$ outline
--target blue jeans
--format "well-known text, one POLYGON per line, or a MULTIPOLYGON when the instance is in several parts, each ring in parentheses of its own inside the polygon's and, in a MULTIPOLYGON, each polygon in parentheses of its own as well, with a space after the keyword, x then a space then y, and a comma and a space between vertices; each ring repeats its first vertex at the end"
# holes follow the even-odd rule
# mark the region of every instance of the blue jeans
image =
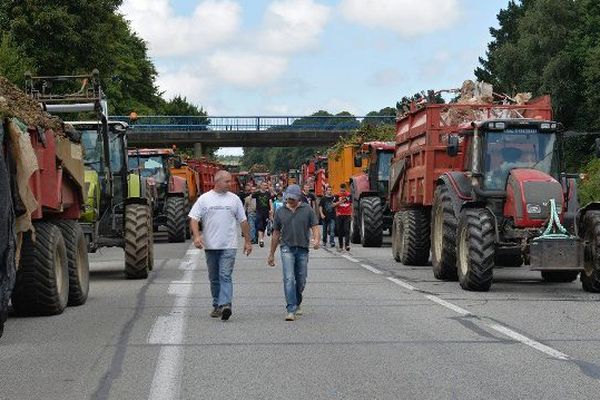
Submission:
POLYGON ((293 247, 282 245, 280 250, 281 252, 283 276, 284 290, 287 306, 287 312, 294 313, 302 302, 302 294, 306 284, 308 256, 308 249, 301 247, 293 247))
POLYGON ((205 250, 207 264, 209 276, 211 292, 213 299, 213 307, 226 305, 230 305, 232 302, 233 291, 232 276, 237 249, 223 249, 221 250, 205 250))
POLYGON ((327 238, 329 235, 329 243, 332 245, 336 244, 335 243, 335 218, 332 218, 328 219, 324 219, 323 222, 323 227, 322 240, 325 245, 327 242, 327 238))
POLYGON ((250 227, 250 239, 252 243, 256 243, 257 241, 256 221, 256 214, 254 213, 249 213, 247 217, 248 219, 248 223, 250 227))

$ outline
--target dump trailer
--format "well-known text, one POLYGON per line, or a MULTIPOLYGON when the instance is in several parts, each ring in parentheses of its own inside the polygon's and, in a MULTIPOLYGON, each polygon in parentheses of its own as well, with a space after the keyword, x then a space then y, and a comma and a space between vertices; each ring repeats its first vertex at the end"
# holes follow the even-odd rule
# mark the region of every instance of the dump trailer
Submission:
POLYGON ((0 172, 0 218, 2 225, 0 232, 0 336, 8 313, 8 303, 11 298, 14 311, 20 315, 50 315, 62 313, 67 305, 80 305, 86 303, 89 287, 89 267, 84 234, 77 221, 81 214, 83 204, 84 170, 81 145, 78 136, 64 126, 62 121, 50 117, 40 109, 38 104, 30 99, 7 81, 0 77, 0 172))
POLYGON ((360 243, 365 247, 378 247, 382 246, 383 231, 391 229, 393 219, 388 199, 389 199, 388 186, 391 161, 395 150, 395 142, 382 142, 375 141, 363 143, 360 147, 360 151, 355 155, 354 166, 358 168, 362 167, 365 159, 367 163, 366 172, 353 176, 350 182, 350 189, 352 198, 351 241, 356 244, 360 243))
POLYGON ((574 226, 578 211, 576 180, 563 172, 561 125, 552 120, 551 99, 547 96, 518 104, 501 104, 474 99, 448 104, 412 104, 408 113, 397 120, 396 149, 390 175, 390 203, 394 214, 393 227, 393 257, 406 265, 426 265, 431 254, 434 277, 445 280, 458 280, 464 290, 487 291, 492 286, 494 265, 519 266, 524 263, 532 270, 539 270, 545 281, 566 282, 574 281, 584 265, 584 243, 574 226))
POLYGON ((346 144, 339 152, 329 152, 327 160, 327 173, 328 183, 331 187, 334 193, 339 193, 342 184, 346 184, 348 188, 352 177, 361 174, 366 164, 366 160, 362 161, 361 166, 355 166, 355 156, 360 150, 360 146, 357 144, 346 144))
POLYGON ((124 249, 124 276, 129 279, 146 279, 153 267, 153 242, 151 201, 147 196, 151 190, 146 190, 147 182, 138 175, 129 173, 127 162, 127 124, 119 121, 109 121, 107 101, 100 84, 99 73, 97 69, 90 74, 63 76, 37 76, 26 75, 26 87, 28 95, 49 112, 61 115, 87 113, 95 118, 82 121, 72 121, 68 123, 81 139, 85 169, 85 184, 86 188, 84 210, 79 222, 86 238, 88 251, 94 252, 103 247, 119 247, 124 249), (76 83, 80 91, 73 93, 57 93, 58 88, 66 89, 76 83))
POLYGON ((217 172, 223 168, 220 164, 214 161, 204 158, 202 159, 192 160, 188 160, 188 164, 191 169, 195 171, 198 175, 199 189, 199 194, 205 193, 213 189, 215 185, 214 178, 217 172))
POLYGON ((141 177, 148 179, 156 196, 152 204, 153 208, 153 231, 158 231, 161 226, 166 227, 169 242, 184 242, 189 233, 187 226, 187 217, 190 206, 186 179, 172 174, 170 168, 170 161, 174 156, 174 151, 170 149, 129 149, 129 170, 138 171, 141 177))
POLYGON ((202 192, 200 176, 199 172, 192 168, 190 164, 194 160, 183 161, 179 156, 175 156, 171 161, 170 172, 173 176, 179 177, 186 180, 186 183, 188 191, 188 202, 191 206, 202 192))

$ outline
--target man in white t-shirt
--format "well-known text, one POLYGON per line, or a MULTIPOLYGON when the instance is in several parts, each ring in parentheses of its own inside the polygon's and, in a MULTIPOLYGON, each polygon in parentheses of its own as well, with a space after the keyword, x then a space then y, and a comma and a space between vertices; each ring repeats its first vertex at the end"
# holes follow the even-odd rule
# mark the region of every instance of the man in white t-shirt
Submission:
POLYGON ((189 214, 194 245, 200 249, 204 248, 206 257, 213 303, 213 310, 210 315, 214 318, 220 317, 225 321, 229 319, 232 313, 231 305, 233 293, 232 274, 237 250, 238 224, 240 224, 245 242, 244 247, 244 254, 249 255, 252 251, 249 226, 247 221, 243 204, 238 196, 230 192, 232 181, 231 175, 226 171, 218 171, 215 175, 215 188, 201 195, 192 208, 189 214), (201 231, 199 222, 201 222, 202 229, 201 231))

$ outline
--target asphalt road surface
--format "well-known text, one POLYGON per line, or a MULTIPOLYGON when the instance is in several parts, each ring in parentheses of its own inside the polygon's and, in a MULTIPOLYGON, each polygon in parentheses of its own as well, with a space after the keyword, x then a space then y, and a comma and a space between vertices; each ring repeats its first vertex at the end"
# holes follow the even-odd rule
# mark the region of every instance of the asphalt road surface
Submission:
POLYGON ((10 318, 0 342, 0 399, 336 399, 594 399, 600 397, 600 296, 583 292, 579 282, 564 284, 543 284, 539 273, 514 268, 497 270, 490 293, 463 292, 457 283, 435 281, 430 267, 409 267, 393 262, 389 245, 374 250, 353 246, 350 254, 327 250, 311 251, 303 317, 286 323, 280 258, 275 269, 266 268, 267 249, 256 246, 250 258, 242 255, 239 249, 235 270, 233 316, 228 322, 210 318, 211 301, 203 251, 194 249, 190 244, 170 244, 159 240, 155 246, 156 267, 148 280, 124 280, 122 271, 123 257, 121 250, 106 249, 90 257, 92 271, 90 295, 85 306, 69 308, 62 315, 45 318, 10 318))

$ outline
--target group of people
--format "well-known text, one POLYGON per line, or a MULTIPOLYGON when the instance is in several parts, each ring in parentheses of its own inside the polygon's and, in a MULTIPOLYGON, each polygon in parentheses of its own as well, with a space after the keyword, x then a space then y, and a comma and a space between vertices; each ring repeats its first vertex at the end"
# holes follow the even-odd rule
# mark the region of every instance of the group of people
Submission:
MULTIPOLYGON (((327 187, 324 195, 318 202, 315 194, 310 191, 310 183, 302 186, 300 197, 301 203, 307 205, 317 213, 322 230, 322 244, 325 248, 328 243, 331 248, 335 247, 335 237, 338 236, 338 251, 350 251, 350 230, 352 210, 352 200, 345 184, 341 184, 341 191, 334 195, 331 187, 327 187)), ((260 247, 264 247, 264 237, 270 235, 273 228, 275 212, 284 205, 283 197, 285 189, 280 182, 273 184, 263 180, 257 187, 250 183, 246 185, 244 191, 240 192, 239 196, 243 203, 250 229, 250 239, 252 244, 259 244, 260 247)))
POLYGON ((262 182, 258 191, 251 185, 246 186, 245 192, 239 197, 231 192, 232 176, 226 171, 217 171, 214 189, 201 195, 195 203, 189 213, 193 242, 196 247, 205 251, 213 308, 209 316, 227 321, 232 316, 233 283, 232 278, 238 245, 239 225, 244 239, 243 253, 248 256, 252 253, 253 242, 264 248, 264 238, 268 225, 272 225, 272 238, 266 262, 269 267, 275 267, 275 252, 280 246, 284 293, 286 301, 286 321, 295 321, 303 312, 301 307, 308 271, 309 248, 319 249, 321 240, 325 246, 329 237, 331 247, 335 246, 332 232, 337 231, 339 238, 339 250, 349 250, 349 231, 351 212, 351 198, 345 187, 335 197, 329 187, 318 205, 307 184, 302 189, 293 183, 284 189, 279 185, 269 186, 269 182, 262 182), (316 207, 323 224, 323 232, 321 237, 316 207))

